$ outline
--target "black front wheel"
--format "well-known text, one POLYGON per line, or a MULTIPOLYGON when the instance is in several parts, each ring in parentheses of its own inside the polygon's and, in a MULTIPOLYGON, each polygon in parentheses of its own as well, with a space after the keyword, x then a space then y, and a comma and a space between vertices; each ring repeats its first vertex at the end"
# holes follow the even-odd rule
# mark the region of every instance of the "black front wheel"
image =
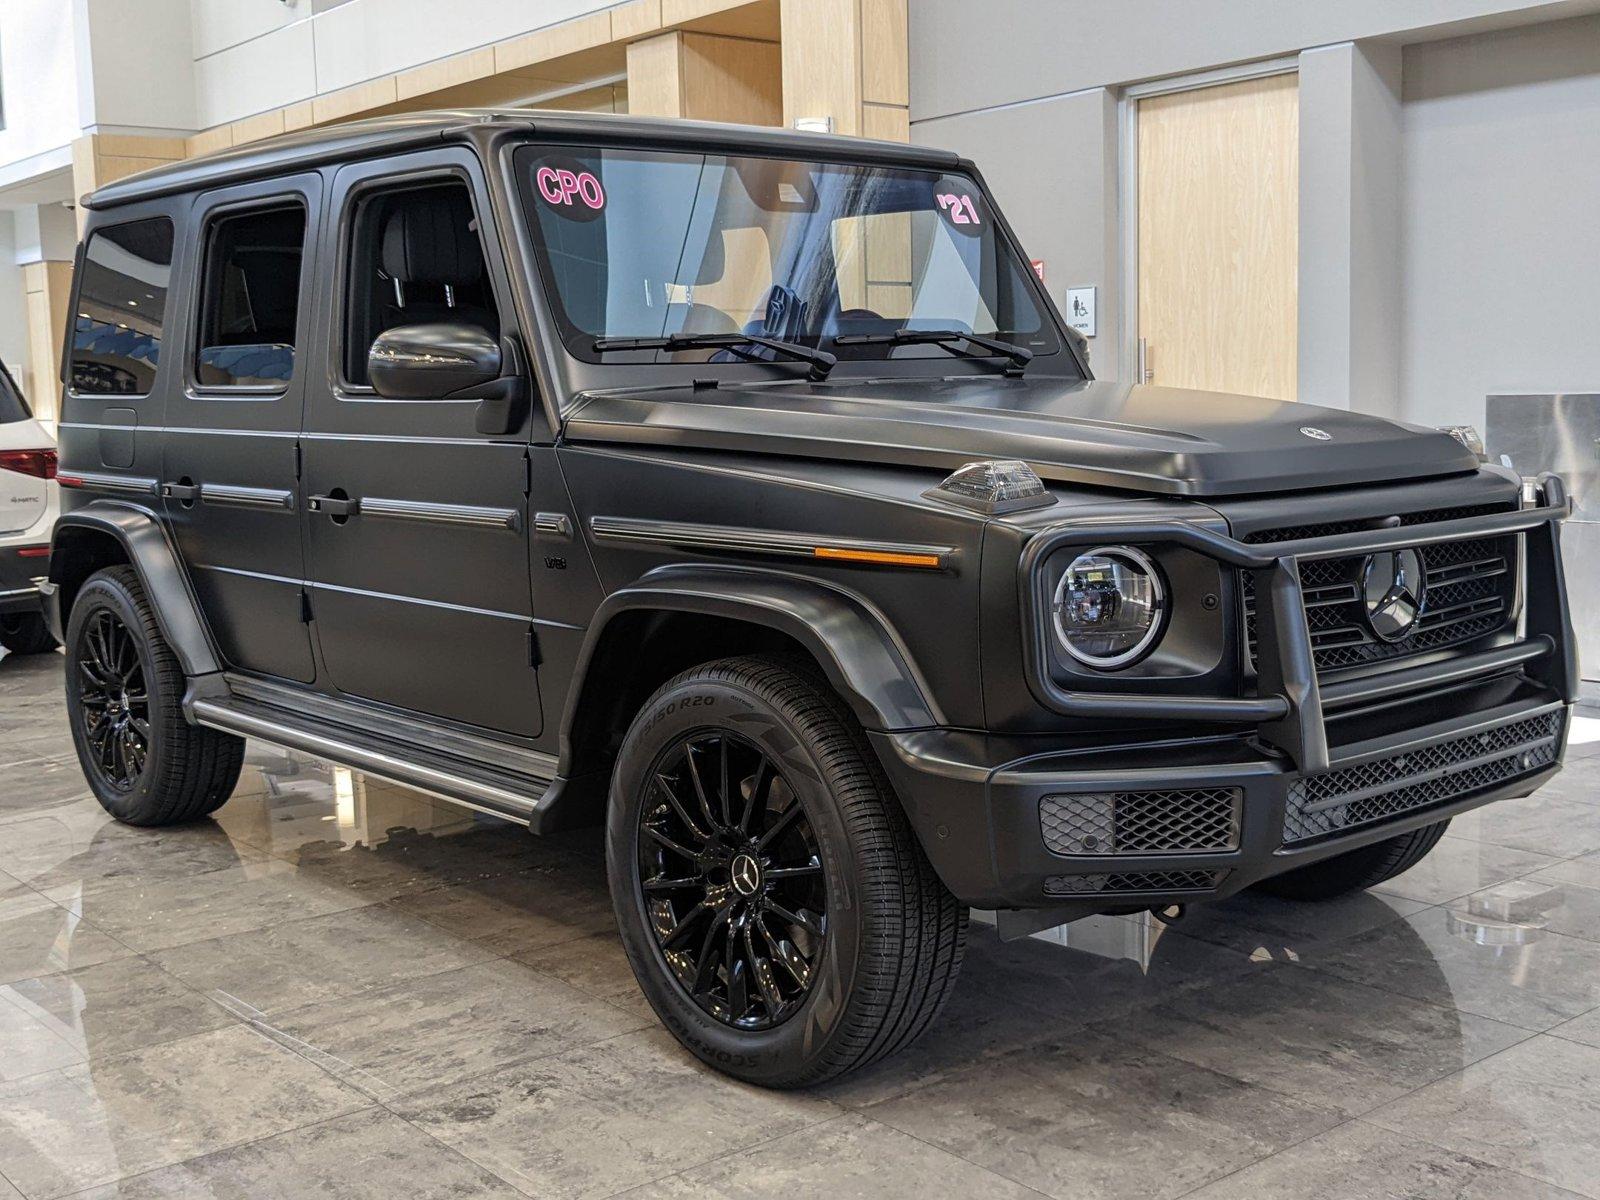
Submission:
POLYGON ((663 1022, 689 1050, 721 1071, 764 1086, 791 1087, 816 1083, 894 1053, 931 1025, 954 983, 964 948, 967 915, 934 874, 851 715, 830 690, 801 666, 768 658, 740 658, 697 667, 667 683, 642 709, 624 741, 613 780, 607 839, 611 885, 623 939, 640 986, 663 1022))
POLYGON ((188 724, 182 713, 183 673, 161 630, 135 571, 121 565, 97 572, 84 583, 74 601, 67 630, 66 701, 76 751, 88 782, 103 807, 120 820, 135 825, 168 825, 196 819, 217 809, 230 796, 242 768, 244 744, 241 738, 188 724))

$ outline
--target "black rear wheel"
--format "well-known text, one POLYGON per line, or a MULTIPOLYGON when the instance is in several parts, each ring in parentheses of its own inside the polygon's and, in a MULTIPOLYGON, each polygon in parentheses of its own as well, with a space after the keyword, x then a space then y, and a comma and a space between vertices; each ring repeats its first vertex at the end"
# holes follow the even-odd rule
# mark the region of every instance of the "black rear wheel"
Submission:
POLYGON ((641 989, 661 1019, 686 1048, 710 1065, 746 1081, 776 1088, 812 1085, 892 1054, 919 1036, 937 1016, 954 984, 964 949, 967 914, 933 872, 850 711, 803 663, 752 656, 707 664, 673 678, 640 710, 622 745, 613 779, 607 831, 608 868, 622 938, 641 989))
POLYGON ((74 601, 67 630, 66 697, 71 730, 82 769, 100 804, 121 821, 137 825, 171 825, 205 816, 227 801, 242 769, 244 742, 238 737, 188 724, 181 709, 185 675, 164 637, 135 571, 120 565, 97 572, 84 583, 74 601))
POLYGON ((21 613, 0 616, 0 645, 12 654, 25 655, 46 653, 56 649, 58 645, 51 633, 42 615, 37 613, 21 613))
POLYGON ((1331 899, 1348 893, 1373 887, 1412 868, 1435 847, 1448 828, 1449 821, 1445 820, 1269 878, 1256 885, 1257 889, 1286 899, 1313 901, 1331 899))

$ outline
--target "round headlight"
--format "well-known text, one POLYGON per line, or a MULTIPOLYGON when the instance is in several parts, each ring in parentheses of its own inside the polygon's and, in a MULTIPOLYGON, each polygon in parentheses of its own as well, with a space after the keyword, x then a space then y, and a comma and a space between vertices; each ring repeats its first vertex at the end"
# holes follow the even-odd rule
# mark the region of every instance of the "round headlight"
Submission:
POLYGON ((1156 567, 1144 553, 1129 547, 1101 547, 1077 555, 1056 585, 1052 606, 1055 629, 1062 646, 1074 659, 1100 670, 1114 669, 1135 662, 1149 649, 1159 635, 1166 597, 1156 567))

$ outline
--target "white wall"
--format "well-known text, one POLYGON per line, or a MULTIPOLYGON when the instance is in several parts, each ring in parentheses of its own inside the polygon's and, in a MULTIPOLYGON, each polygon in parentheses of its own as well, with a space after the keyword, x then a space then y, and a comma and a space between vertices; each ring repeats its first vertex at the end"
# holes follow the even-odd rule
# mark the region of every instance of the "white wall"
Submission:
POLYGON ((190 0, 197 116, 200 128, 223 123, 429 62, 608 7, 606 0, 400 0, 351 0, 315 14, 309 0, 286 5, 277 0, 190 0))
POLYGON ((1482 422, 1484 396, 1490 392, 1600 391, 1600 18, 1588 18, 1407 48, 1404 57, 1402 251, 1402 415, 1419 423, 1482 422))
POLYGON ((77 29, 79 106, 80 123, 85 130, 161 134, 194 130, 196 115, 189 0, 71 0, 77 29))
POLYGON ((79 134, 74 27, 65 0, 0 0, 0 84, 4 89, 5 129, 0 131, 0 168, 69 145, 79 134))

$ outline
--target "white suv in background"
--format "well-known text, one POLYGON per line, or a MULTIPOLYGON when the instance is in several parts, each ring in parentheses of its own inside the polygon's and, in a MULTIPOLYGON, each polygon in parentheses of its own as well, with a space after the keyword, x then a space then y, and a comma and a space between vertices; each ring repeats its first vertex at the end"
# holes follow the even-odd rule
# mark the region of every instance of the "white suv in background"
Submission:
POLYGON ((5 368, 0 364, 0 647, 14 654, 42 653, 57 647, 44 621, 39 584, 48 574, 51 534, 58 513, 57 452, 53 438, 33 416, 22 394, 5 368))

